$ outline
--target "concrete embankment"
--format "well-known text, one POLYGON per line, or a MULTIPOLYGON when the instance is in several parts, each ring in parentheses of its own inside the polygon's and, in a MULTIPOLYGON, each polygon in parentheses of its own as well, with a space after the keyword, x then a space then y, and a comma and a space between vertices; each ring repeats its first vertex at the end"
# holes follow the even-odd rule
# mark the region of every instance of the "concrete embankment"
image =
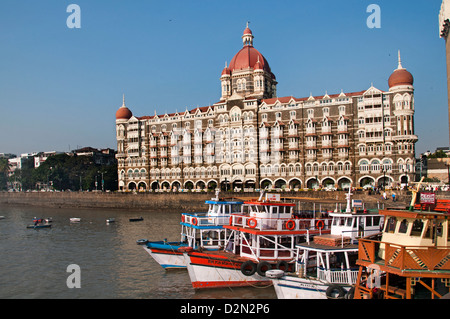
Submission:
MULTIPOLYGON (((9 205, 19 205, 53 207, 92 208, 125 209, 134 209, 153 211, 164 209, 171 210, 176 210, 184 212, 197 212, 205 210, 205 201, 214 197, 214 193, 121 193, 83 192, 0 192, 0 204, 9 205)), ((341 191, 330 192, 322 191, 310 191, 308 192, 291 192, 282 193, 282 197, 295 200, 301 202, 300 209, 334 209, 338 204, 344 209, 346 203, 345 192, 341 191)), ((368 195, 367 192, 355 192, 352 199, 360 199, 365 203, 367 208, 376 208, 383 204, 388 205, 392 205, 393 203, 391 199, 383 201, 380 195, 368 195)), ((243 199, 258 198, 260 193, 239 193, 229 194, 221 193, 220 197, 237 197, 243 199)), ((396 192, 398 201, 394 204, 398 205, 403 205, 409 201, 411 196, 405 192, 396 192)))

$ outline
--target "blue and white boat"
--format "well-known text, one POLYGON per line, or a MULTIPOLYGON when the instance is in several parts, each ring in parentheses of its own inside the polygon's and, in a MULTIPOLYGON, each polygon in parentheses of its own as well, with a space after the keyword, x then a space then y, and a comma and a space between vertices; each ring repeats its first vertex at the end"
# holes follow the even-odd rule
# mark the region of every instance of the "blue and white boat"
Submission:
POLYGON ((225 230, 222 225, 229 225, 231 214, 241 212, 242 201, 238 201, 218 198, 219 192, 217 192, 215 198, 205 201, 208 206, 208 211, 205 213, 183 213, 181 216, 181 240, 178 242, 168 242, 167 240, 159 241, 150 241, 143 246, 146 251, 165 269, 174 268, 187 268, 182 252, 179 248, 211 250, 217 250, 224 247, 225 239, 225 230))

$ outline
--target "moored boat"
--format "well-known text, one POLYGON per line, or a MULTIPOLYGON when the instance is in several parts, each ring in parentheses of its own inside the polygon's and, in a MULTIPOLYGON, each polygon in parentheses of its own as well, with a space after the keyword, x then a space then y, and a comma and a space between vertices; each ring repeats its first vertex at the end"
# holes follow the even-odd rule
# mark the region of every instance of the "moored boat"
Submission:
POLYGON ((176 242, 168 242, 167 240, 159 241, 151 241, 145 244, 144 248, 164 269, 177 268, 186 268, 185 260, 182 253, 179 248, 191 247, 196 249, 200 248, 206 250, 217 250, 225 245, 225 233, 223 225, 228 224, 232 212, 240 212, 241 206, 243 202, 230 199, 220 199, 218 191, 215 198, 204 202, 208 205, 208 209, 206 213, 183 213, 181 216, 181 240, 176 242))
POLYGON ((226 232, 224 249, 217 251, 204 251, 196 250, 183 252, 186 262, 191 282, 194 288, 234 287, 271 285, 271 279, 265 276, 266 271, 275 268, 285 270, 292 269, 296 254, 296 244, 309 240, 312 236, 329 233, 329 218, 294 218, 293 210, 296 205, 292 203, 281 202, 279 195, 269 200, 267 196, 265 201, 262 194, 258 200, 243 202, 241 213, 235 213, 230 216, 229 224, 224 226, 226 232))
POLYGON ((404 209, 395 208, 380 210, 380 214, 385 216, 383 232, 380 240, 364 239, 359 240, 358 260, 356 262, 359 268, 354 297, 360 299, 382 298, 387 299, 403 299, 440 298, 445 295, 449 296, 450 288, 450 214, 447 209, 433 210, 438 203, 433 194, 420 194, 420 205, 415 206, 418 192, 422 179, 419 183, 417 190, 413 190, 413 196, 410 206, 404 209), (428 206, 427 210, 423 210, 424 206, 428 206))
POLYGON ((52 226, 51 224, 43 223, 45 224, 41 224, 29 225, 26 227, 29 229, 36 229, 47 228, 51 228, 52 226))
POLYGON ((81 222, 81 218, 71 218, 69 219, 71 223, 76 223, 81 222))
POLYGON ((129 220, 130 222, 134 222, 143 221, 144 220, 142 216, 141 217, 137 217, 131 218, 129 220))
POLYGON ((364 210, 351 212, 329 213, 332 218, 331 231, 330 235, 315 236, 313 242, 297 244, 297 258, 295 272, 288 273, 268 271, 267 276, 271 278, 278 299, 341 299, 345 298, 352 299, 354 288, 352 288, 356 282, 358 272, 358 268, 355 263, 357 258, 358 250, 357 242, 361 238, 379 234, 383 224, 384 216, 378 214, 378 211, 371 211, 364 210))

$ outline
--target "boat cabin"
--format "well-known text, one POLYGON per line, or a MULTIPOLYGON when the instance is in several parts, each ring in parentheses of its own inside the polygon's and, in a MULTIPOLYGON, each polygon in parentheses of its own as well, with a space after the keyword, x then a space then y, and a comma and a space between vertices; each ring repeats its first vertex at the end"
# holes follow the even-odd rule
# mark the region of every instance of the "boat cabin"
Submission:
POLYGON ((350 237, 352 242, 359 238, 373 235, 381 232, 383 226, 384 216, 377 213, 365 211, 356 211, 358 212, 344 213, 332 213, 328 214, 332 217, 331 235, 334 235, 346 237, 350 237))
MULTIPOLYGON (((429 247, 433 246, 440 247, 446 247, 450 246, 449 240, 450 226, 449 220, 450 214, 441 212, 412 211, 396 210, 381 210, 380 214, 385 215, 385 220, 381 242, 406 246, 420 246, 429 247)), ((384 259, 384 243, 380 247, 379 257, 384 259)))
POLYGON ((208 211, 205 213, 183 213, 181 217, 181 223, 182 227, 181 236, 181 241, 191 247, 197 248, 201 247, 205 249, 218 249, 225 246, 225 233, 222 225, 228 225, 230 217, 232 213, 240 213, 243 202, 239 201, 233 201, 221 200, 217 198, 213 198, 204 202, 208 205, 208 211))
POLYGON ((358 267, 356 266, 356 262, 358 251, 358 247, 353 245, 345 248, 338 245, 334 246, 325 245, 322 243, 319 244, 315 242, 310 244, 302 244, 298 245, 298 259, 296 265, 296 270, 299 277, 311 277, 325 282, 337 284, 346 284, 351 285, 355 283, 358 275, 358 267))

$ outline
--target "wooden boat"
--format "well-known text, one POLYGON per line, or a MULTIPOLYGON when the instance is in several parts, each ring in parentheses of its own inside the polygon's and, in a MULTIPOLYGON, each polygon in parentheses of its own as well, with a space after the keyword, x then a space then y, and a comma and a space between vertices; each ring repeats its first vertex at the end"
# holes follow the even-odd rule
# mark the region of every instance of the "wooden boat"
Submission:
MULTIPOLYGON (((413 191, 413 196, 410 206, 404 209, 397 208, 380 210, 380 214, 385 216, 385 221, 381 239, 377 240, 363 239, 359 240, 358 260, 359 270, 354 295, 355 299, 368 299, 373 298, 398 299, 440 298, 450 293, 450 215, 446 210, 434 211, 430 207, 427 211, 415 209, 416 200, 422 179, 419 183, 417 189, 413 191)), ((421 196, 419 208, 430 200, 425 196, 421 196)))
POLYGON ((206 250, 216 250, 225 246, 225 229, 222 227, 229 224, 229 218, 233 212, 239 213, 241 210, 242 201, 237 201, 230 199, 219 198, 219 192, 217 192, 216 197, 204 202, 208 205, 208 209, 206 213, 183 213, 181 216, 181 240, 177 242, 169 242, 166 240, 149 242, 143 247, 164 269, 177 268, 186 268, 185 258, 182 253, 177 249, 186 247, 199 248, 206 250))
POLYGON ((194 288, 239 287, 246 286, 271 285, 271 279, 265 276, 266 271, 274 268, 286 270, 293 269, 293 263, 296 259, 296 244, 309 240, 311 236, 330 233, 329 224, 330 220, 313 218, 303 219, 297 219, 293 217, 293 210, 296 204, 279 201, 279 195, 273 199, 272 194, 263 201, 263 192, 258 200, 243 202, 241 213, 232 213, 228 225, 223 226, 226 230, 225 236, 224 249, 216 251, 202 251, 198 250, 186 251, 181 247, 185 258, 191 282, 194 288))
POLYGON ((133 218, 128 219, 130 220, 128 221, 133 222, 143 221, 144 220, 143 217, 137 217, 133 218))

